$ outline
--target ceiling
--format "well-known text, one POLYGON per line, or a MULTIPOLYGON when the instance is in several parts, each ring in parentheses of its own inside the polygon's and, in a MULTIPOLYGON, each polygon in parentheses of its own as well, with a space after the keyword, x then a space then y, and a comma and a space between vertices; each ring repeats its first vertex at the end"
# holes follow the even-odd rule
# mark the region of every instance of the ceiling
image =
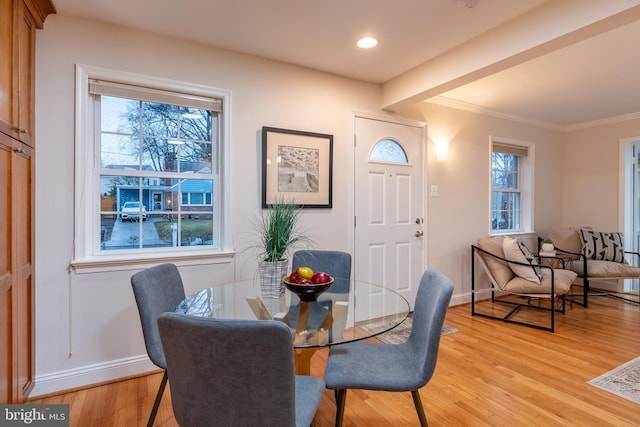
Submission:
POLYGON ((444 97, 484 108, 496 112, 545 124, 552 124, 562 127, 577 127, 588 122, 599 122, 613 121, 628 115, 640 115, 640 56, 637 52, 636 41, 640 39, 640 20, 542 56, 445 93, 444 97))
MULTIPOLYGON (((189 41, 272 59, 386 86, 427 64, 441 59, 480 38, 487 38, 498 29, 508 29, 511 23, 526 16, 540 16, 542 8, 578 6, 574 11, 590 15, 591 22, 605 20, 612 12, 599 0, 326 0, 319 2, 304 0, 53 0, 58 14, 71 14, 183 39, 189 41), (375 49, 361 50, 354 45, 364 35, 375 36, 380 42, 375 49)), ((592 25, 592 31, 559 30, 566 23, 538 17, 539 27, 550 33, 549 40, 570 33, 563 43, 541 43, 537 54, 517 55, 476 72, 466 71, 466 78, 459 78, 438 86, 440 90, 428 87, 416 91, 432 101, 490 113, 559 128, 566 128, 587 122, 640 113, 640 57, 634 49, 640 39, 640 12, 605 27, 592 25)), ((523 27, 523 31, 501 39, 501 48, 518 43, 526 44, 533 35, 523 27)), ((617 0, 617 10, 633 9, 640 1, 617 0)))

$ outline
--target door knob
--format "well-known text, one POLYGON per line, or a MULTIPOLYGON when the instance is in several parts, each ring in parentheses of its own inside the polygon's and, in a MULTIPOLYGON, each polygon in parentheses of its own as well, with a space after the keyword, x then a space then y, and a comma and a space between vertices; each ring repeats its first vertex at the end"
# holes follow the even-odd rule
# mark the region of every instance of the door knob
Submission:
POLYGON ((422 237, 424 234, 425 233, 421 230, 419 230, 415 232, 415 237, 418 238, 422 237))

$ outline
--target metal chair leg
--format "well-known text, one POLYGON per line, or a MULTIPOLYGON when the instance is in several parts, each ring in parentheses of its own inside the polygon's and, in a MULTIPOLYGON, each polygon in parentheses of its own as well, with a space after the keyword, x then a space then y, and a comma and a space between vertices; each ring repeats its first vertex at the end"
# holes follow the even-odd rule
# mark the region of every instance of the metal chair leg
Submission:
POLYGON ((336 414, 335 427, 342 427, 343 423, 343 419, 346 400, 347 389, 334 389, 334 393, 336 401, 336 414))
POLYGON ((153 408, 150 415, 148 420, 147 427, 152 427, 154 423, 155 419, 162 397, 168 378, 167 372, 165 369, 162 380, 157 393, 153 408))
POLYGON ((418 390, 413 390, 412 393, 411 391, 413 399, 420 422, 421 427, 427 427, 428 425, 426 417, 418 390))

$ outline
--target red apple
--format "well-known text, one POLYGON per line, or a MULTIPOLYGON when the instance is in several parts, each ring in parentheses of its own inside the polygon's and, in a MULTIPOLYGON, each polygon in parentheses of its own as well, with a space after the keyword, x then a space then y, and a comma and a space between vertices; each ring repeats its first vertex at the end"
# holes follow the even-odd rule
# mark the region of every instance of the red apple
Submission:
POLYGON ((297 271, 293 271, 288 278, 288 281, 291 283, 297 283, 298 278, 299 280, 299 273, 298 275, 297 271))
POLYGON ((331 277, 329 274, 319 271, 321 272, 316 272, 312 277, 311 281, 315 284, 319 284, 326 283, 330 281, 331 281, 331 277))

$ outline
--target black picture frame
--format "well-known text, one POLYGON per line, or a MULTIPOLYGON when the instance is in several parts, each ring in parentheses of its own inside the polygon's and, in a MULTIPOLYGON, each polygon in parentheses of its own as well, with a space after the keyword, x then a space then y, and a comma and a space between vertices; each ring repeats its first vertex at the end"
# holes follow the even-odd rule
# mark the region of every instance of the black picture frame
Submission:
POLYGON ((329 134, 317 133, 264 126, 262 130, 262 208, 269 208, 278 197, 283 197, 304 208, 332 208, 333 135, 329 134))

